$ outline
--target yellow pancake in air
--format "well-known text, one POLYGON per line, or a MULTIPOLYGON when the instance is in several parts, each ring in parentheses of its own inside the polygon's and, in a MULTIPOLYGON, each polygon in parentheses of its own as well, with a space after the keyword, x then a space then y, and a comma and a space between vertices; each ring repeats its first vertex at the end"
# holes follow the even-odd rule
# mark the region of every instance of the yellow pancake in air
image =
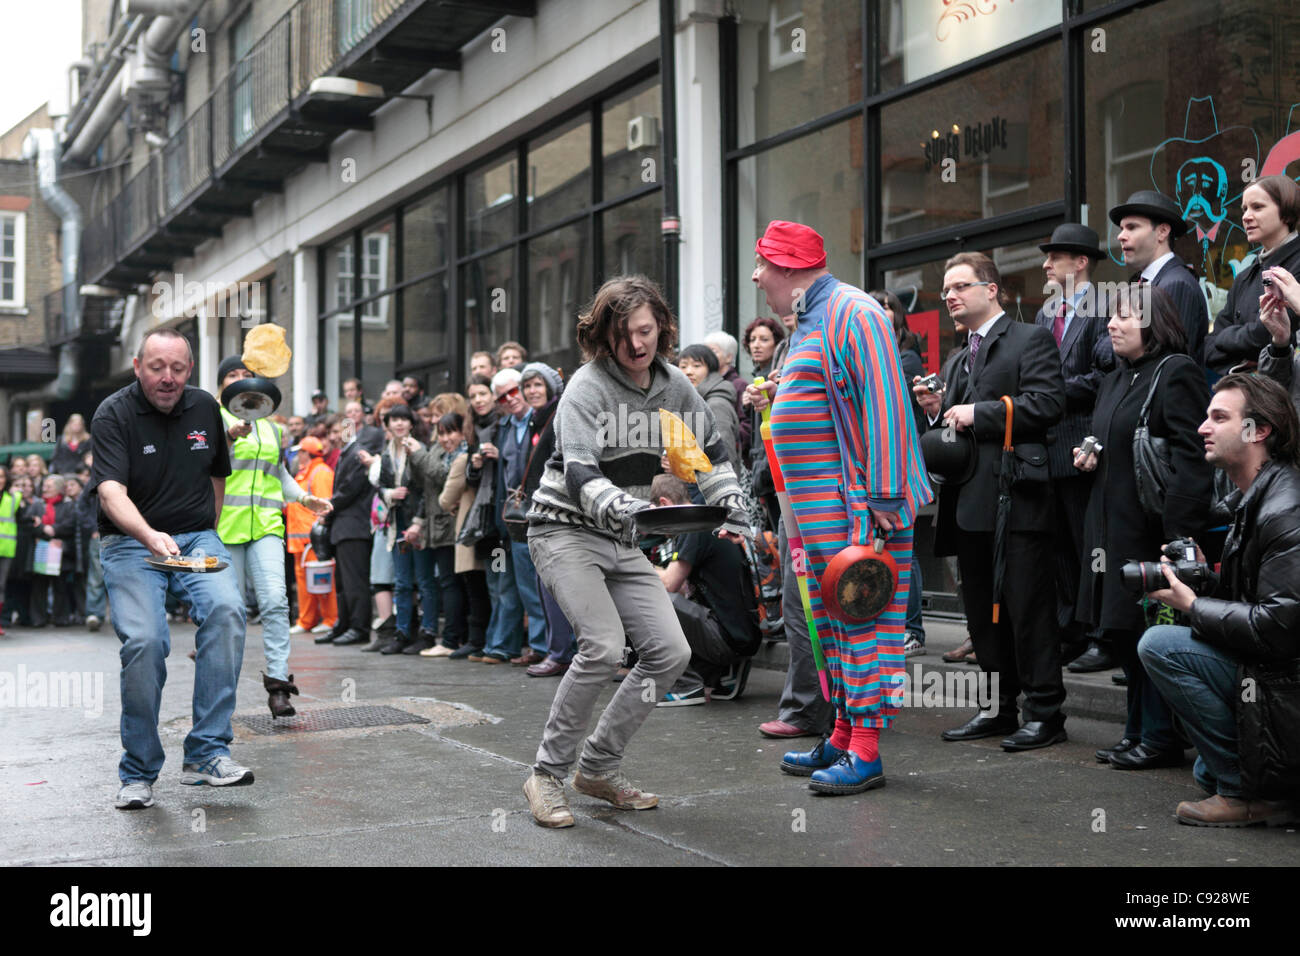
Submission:
POLYGON ((274 323, 257 325, 250 330, 246 337, 242 362, 254 375, 273 379, 285 374, 289 370, 292 353, 285 341, 285 330, 274 323))
POLYGON ((665 409, 659 408, 661 433, 671 472, 680 479, 689 483, 696 483, 696 472, 711 472, 712 463, 700 448, 694 435, 679 416, 665 409))

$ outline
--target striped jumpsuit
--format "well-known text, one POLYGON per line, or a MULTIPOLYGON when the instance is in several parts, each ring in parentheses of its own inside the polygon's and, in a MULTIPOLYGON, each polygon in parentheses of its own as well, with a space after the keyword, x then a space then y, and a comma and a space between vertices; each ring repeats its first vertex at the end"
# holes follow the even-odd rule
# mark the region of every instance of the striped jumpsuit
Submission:
POLYGON ((825 655, 835 714, 859 727, 886 728, 897 714, 903 693, 905 620, 910 583, 913 529, 917 510, 934 498, 922 464, 918 439, 891 324, 875 301, 855 288, 832 280, 824 288, 816 284, 808 291, 807 333, 789 349, 771 416, 773 443, 813 576, 808 580, 813 619, 825 655), (850 544, 869 544, 873 525, 868 506, 900 514, 905 527, 889 536, 886 547, 899 567, 899 583, 892 601, 874 621, 852 625, 831 618, 822 602, 819 583, 830 560, 850 544), (842 440, 837 434, 831 412, 822 355, 828 332, 840 355, 847 378, 844 391, 854 411, 852 434, 842 440), (845 488, 844 455, 849 456, 849 480, 845 488))

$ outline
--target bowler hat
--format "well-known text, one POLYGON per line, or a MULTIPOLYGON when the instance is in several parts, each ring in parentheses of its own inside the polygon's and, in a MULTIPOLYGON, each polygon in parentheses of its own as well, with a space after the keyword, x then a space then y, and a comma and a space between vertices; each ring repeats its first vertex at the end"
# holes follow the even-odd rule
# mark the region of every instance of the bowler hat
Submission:
POLYGON ((931 480, 937 484, 961 485, 970 480, 974 475, 978 459, 978 455, 974 433, 970 428, 960 430, 943 426, 935 426, 921 436, 921 450, 931 480))
POLYGON ((1099 238, 1096 232, 1087 226, 1076 223, 1064 223, 1054 229, 1049 241, 1039 246, 1040 250, 1044 252, 1059 251, 1101 260, 1105 255, 1099 246, 1099 238))
POLYGON ((1132 194, 1126 202, 1109 210, 1109 219, 1118 227, 1125 216, 1134 215, 1145 217, 1156 223, 1164 222, 1171 225, 1171 239, 1179 238, 1187 232, 1189 228, 1183 217, 1181 208, 1174 200, 1154 190, 1141 190, 1132 194))

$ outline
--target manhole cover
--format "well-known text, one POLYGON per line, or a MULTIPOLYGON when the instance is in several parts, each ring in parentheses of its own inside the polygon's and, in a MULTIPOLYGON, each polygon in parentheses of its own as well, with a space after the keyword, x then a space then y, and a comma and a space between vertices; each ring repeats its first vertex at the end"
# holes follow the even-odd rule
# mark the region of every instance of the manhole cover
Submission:
POLYGON ((299 713, 293 717, 273 718, 268 715, 235 715, 233 720, 259 734, 268 735, 311 732, 408 724, 429 724, 431 720, 393 707, 367 705, 316 710, 299 713))

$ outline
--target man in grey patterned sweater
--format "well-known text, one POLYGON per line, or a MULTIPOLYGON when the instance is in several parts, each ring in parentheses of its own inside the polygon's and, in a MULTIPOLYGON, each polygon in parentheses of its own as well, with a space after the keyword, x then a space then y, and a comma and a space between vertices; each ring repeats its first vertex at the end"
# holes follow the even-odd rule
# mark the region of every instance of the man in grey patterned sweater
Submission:
POLYGON ((654 567, 636 546, 635 514, 652 506, 648 498, 664 447, 658 424, 661 407, 682 417, 697 435, 713 468, 696 476, 705 501, 729 510, 718 536, 738 542, 751 532, 736 476, 710 411, 684 374, 666 361, 675 344, 676 323, 658 288, 645 277, 629 276, 608 280, 597 293, 590 310, 580 317, 576 336, 587 360, 566 388, 555 415, 556 446, 529 511, 529 549, 540 576, 574 628, 579 651, 558 687, 532 773, 523 787, 536 822, 547 827, 573 826, 562 782, 576 758, 573 789, 623 809, 650 810, 659 799, 633 786, 619 769, 627 743, 657 703, 687 667, 691 652, 667 593, 654 567), (597 699, 619 665, 626 636, 638 654, 637 664, 613 696, 578 756, 597 699))

